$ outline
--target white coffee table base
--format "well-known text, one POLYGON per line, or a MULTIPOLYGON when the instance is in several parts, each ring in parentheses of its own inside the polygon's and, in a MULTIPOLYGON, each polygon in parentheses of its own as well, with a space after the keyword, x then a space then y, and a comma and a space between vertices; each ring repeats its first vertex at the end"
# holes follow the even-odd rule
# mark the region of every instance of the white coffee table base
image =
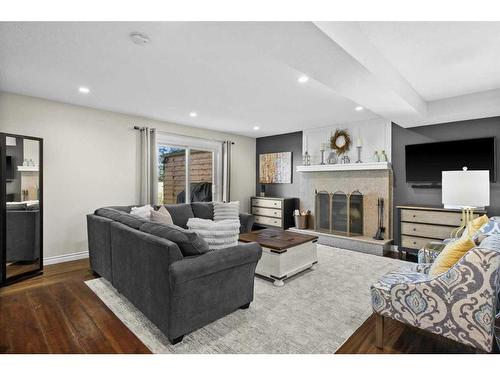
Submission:
POLYGON ((274 280, 274 285, 280 287, 284 285, 284 280, 292 276, 309 268, 316 269, 318 261, 317 256, 317 245, 316 240, 292 247, 281 252, 268 248, 262 247, 263 252, 262 257, 258 263, 256 269, 256 274, 269 278, 274 280))

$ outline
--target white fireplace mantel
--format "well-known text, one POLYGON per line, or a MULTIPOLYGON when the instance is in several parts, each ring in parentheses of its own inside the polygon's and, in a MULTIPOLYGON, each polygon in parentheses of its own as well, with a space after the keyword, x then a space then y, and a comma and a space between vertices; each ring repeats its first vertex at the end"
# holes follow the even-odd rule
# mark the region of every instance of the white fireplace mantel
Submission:
POLYGON ((390 162, 367 162, 365 163, 359 163, 337 164, 311 165, 301 165, 296 168, 297 172, 324 172, 347 171, 374 170, 391 170, 392 168, 390 162))

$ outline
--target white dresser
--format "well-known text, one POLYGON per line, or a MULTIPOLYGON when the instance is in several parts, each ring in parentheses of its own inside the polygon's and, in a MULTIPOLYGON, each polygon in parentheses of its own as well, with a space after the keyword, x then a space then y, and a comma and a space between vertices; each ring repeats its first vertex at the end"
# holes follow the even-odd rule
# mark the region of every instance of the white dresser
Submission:
MULTIPOLYGON (((435 207, 431 207, 407 205, 403 206, 396 206, 397 210, 399 226, 399 248, 412 253, 418 252, 423 246, 432 241, 438 241, 450 238, 453 230, 462 225, 462 216, 460 210, 454 210, 435 207)), ((476 211, 473 218, 475 218, 484 213, 484 211, 476 211)))

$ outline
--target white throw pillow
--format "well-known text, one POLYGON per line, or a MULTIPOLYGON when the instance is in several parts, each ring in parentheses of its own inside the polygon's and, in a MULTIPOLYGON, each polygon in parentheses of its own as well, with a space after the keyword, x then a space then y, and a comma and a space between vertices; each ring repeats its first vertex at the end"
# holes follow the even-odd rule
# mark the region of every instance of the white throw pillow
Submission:
POLYGON ((173 220, 169 212, 165 207, 166 206, 161 206, 157 211, 153 210, 151 212, 151 221, 169 225, 174 225, 173 220))
POLYGON ((216 222, 208 219, 194 218, 190 218, 187 223, 188 228, 201 236, 208 244, 210 250, 222 249, 229 247, 236 246, 238 243, 239 230, 240 226, 239 220, 223 220, 216 222))
POLYGON ((228 203, 220 202, 213 202, 214 212, 214 221, 229 220, 239 220, 239 201, 235 201, 233 202, 226 202, 228 203))
POLYGON ((140 217, 147 220, 150 220, 151 216, 151 211, 153 211, 153 207, 150 205, 144 205, 146 206, 136 207, 132 207, 131 212, 130 212, 132 215, 140 217))

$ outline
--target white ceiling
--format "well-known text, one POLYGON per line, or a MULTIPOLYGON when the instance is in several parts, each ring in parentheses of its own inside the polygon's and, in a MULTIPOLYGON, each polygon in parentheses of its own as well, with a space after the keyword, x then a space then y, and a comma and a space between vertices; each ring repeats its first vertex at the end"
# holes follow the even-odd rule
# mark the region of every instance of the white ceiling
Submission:
POLYGON ((500 22, 361 22, 361 28, 375 46, 407 80, 426 101, 430 101, 474 93, 493 89, 500 88, 500 22))
POLYGON ((381 116, 407 126, 500 114, 500 68, 494 62, 500 61, 499 23, 475 25, 452 23, 422 23, 256 22, 252 23, 206 22, 121 22, 11 23, 0 23, 0 90, 206 128, 257 137, 374 118, 381 116), (152 42, 146 46, 133 45, 128 36, 133 30, 148 34, 152 42), (303 74, 310 76, 310 81, 302 85, 296 81, 303 74), (480 95, 466 96, 489 89, 488 102, 480 95), (88 96, 78 93, 78 86, 90 87, 88 96), (462 94, 458 103, 443 99, 462 94), (364 111, 354 111, 357 104, 366 107, 364 111), (191 110, 199 113, 197 118, 188 117, 191 110), (259 131, 251 130, 257 124, 259 131))

